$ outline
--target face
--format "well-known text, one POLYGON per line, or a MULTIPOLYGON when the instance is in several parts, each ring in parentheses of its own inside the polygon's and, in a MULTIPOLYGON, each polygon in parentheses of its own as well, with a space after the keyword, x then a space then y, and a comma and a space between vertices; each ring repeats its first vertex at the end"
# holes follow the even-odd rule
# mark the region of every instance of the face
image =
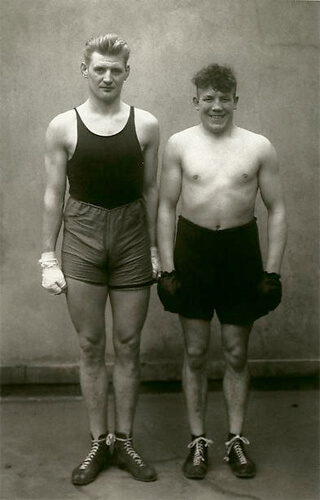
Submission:
POLYGON ((234 91, 228 92, 227 93, 216 90, 209 86, 207 89, 198 89, 198 97, 194 97, 194 104, 199 113, 199 117, 204 127, 209 131, 215 134, 223 133, 231 127, 233 123, 233 113, 237 106, 238 97, 234 95, 234 91))
POLYGON ((115 55, 108 54, 104 55, 94 52, 88 65, 85 63, 81 63, 81 71, 84 77, 88 79, 89 91, 96 97, 106 102, 112 102, 120 97, 124 81, 128 78, 130 69, 128 65, 125 64, 123 56, 121 54, 115 55))

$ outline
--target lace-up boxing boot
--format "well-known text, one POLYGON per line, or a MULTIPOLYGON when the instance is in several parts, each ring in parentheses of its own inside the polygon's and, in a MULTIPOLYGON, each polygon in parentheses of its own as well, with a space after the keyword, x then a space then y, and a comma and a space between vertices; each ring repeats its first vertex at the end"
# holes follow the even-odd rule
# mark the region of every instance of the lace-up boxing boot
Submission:
POLYGON ((91 448, 87 456, 84 460, 72 473, 72 483, 75 485, 85 485, 95 480, 95 479, 99 473, 111 464, 111 447, 115 437, 111 434, 103 434, 96 440, 92 439, 91 448))
POLYGON ((156 470, 151 466, 145 463, 133 447, 132 442, 132 437, 128 437, 124 434, 116 433, 113 457, 113 464, 124 470, 128 471, 136 480, 147 482, 155 481, 157 478, 156 470))
POLYGON ((248 439, 237 434, 225 443, 227 451, 227 455, 224 459, 229 465, 234 475, 240 478, 253 478, 256 474, 256 468, 254 463, 246 454, 244 449, 244 445, 249 445, 250 443, 248 439))
POLYGON ((208 464, 208 448, 213 442, 203 436, 201 436, 194 439, 189 443, 188 448, 190 448, 190 452, 187 458, 184 463, 183 468, 183 472, 185 476, 190 479, 203 479, 206 475, 208 464))

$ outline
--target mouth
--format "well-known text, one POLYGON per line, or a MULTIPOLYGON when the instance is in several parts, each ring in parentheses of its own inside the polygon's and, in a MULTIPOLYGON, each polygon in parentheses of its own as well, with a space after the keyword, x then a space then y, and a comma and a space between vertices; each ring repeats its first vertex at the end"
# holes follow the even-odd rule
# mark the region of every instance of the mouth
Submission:
POLYGON ((209 120, 210 118, 211 123, 216 124, 221 124, 223 121, 225 117, 225 115, 209 115, 209 120))

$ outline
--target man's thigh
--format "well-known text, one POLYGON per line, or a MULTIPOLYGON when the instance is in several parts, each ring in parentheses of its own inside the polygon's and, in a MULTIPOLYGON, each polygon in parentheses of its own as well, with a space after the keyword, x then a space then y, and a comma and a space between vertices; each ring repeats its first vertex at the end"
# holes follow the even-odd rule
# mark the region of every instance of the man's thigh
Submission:
POLYGON ((140 334, 144 324, 147 315, 150 293, 150 287, 146 287, 134 290, 126 290, 110 289, 109 292, 113 318, 113 322, 115 341, 125 342, 133 338, 140 338, 140 334))
POLYGON ((108 295, 108 289, 106 286, 93 284, 70 278, 66 278, 68 287, 67 292, 67 303, 70 316, 73 323, 79 335, 84 335, 89 336, 98 340, 101 335, 105 335, 105 308, 108 295))
POLYGON ((192 319, 180 316, 180 322, 183 330, 185 346, 188 351, 195 351, 195 354, 205 351, 209 350, 211 332, 210 329, 210 321, 199 319, 192 319))

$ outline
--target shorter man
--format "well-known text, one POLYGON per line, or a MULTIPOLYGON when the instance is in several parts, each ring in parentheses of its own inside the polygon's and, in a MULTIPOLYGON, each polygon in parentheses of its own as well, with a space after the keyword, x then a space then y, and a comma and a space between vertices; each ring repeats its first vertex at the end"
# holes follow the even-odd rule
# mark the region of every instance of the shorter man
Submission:
POLYGON ((210 441, 205 436, 205 423, 207 392, 206 362, 210 341, 210 324, 215 309, 221 325, 221 337, 226 366, 223 383, 230 432, 226 443, 228 464, 237 477, 254 477, 255 465, 247 456, 243 445, 250 443, 242 434, 247 404, 249 381, 247 354, 249 337, 254 321, 276 307, 281 299, 280 267, 286 242, 286 229, 285 214, 275 150, 267 139, 235 125, 233 118, 238 101, 235 76, 229 68, 213 64, 198 72, 193 80, 197 90, 194 104, 199 114, 200 124, 173 135, 166 146, 161 179, 158 225, 158 239, 163 273, 158 285, 158 292, 165 309, 179 314, 185 340, 185 358, 183 372, 183 386, 186 399, 191 435, 190 452, 182 468, 187 478, 196 479, 205 477, 208 462, 207 451, 210 441), (258 188, 268 212, 268 252, 264 271, 260 252, 257 226, 254 211, 258 188), (181 211, 176 232, 176 208, 181 197, 181 211))

